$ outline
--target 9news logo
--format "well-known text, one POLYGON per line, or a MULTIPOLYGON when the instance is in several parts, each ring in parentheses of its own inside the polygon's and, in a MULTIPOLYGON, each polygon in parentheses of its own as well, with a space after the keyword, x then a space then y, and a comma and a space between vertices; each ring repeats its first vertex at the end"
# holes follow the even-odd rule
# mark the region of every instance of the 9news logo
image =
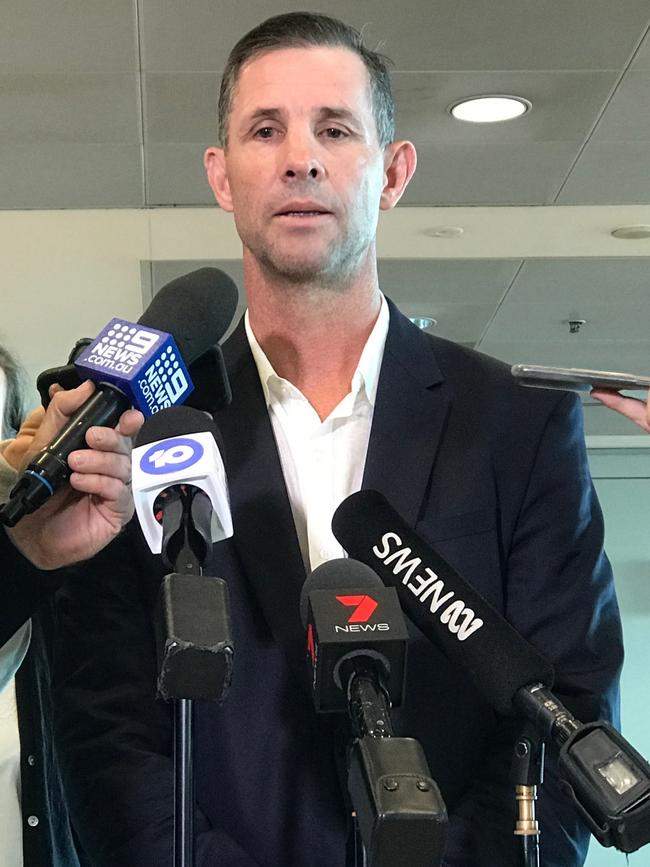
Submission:
POLYGON ((154 444, 140 459, 140 468, 145 474, 158 475, 184 470, 194 465, 203 457, 204 449, 200 442, 186 437, 178 437, 154 444))

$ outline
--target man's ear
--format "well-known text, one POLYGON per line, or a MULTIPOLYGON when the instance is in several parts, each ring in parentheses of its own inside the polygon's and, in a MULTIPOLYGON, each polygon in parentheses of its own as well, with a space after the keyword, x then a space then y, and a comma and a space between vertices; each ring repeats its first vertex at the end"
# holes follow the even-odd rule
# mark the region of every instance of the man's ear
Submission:
POLYGON ((204 165, 206 170, 208 181, 218 204, 224 211, 233 212, 232 197, 230 191, 225 162, 225 151, 221 148, 212 147, 207 149, 204 155, 204 165))
POLYGON ((387 210, 393 208, 398 202, 415 171, 417 162, 417 155, 414 145, 409 141, 398 141, 386 146, 384 161, 384 184, 380 201, 380 209, 387 210))

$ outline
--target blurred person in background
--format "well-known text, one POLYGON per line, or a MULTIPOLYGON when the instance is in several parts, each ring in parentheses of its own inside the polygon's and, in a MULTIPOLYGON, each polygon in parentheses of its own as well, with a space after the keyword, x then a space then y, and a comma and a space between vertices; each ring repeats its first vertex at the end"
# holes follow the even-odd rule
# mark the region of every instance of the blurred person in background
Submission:
MULTIPOLYGON (((140 413, 131 410, 123 415, 117 431, 97 427, 88 433, 89 450, 72 453, 70 486, 60 491, 36 513, 26 517, 12 530, 0 528, 0 753, 0 867, 76 867, 84 862, 77 857, 52 744, 47 654, 50 628, 49 602, 57 589, 74 575, 73 563, 91 556, 112 539, 131 516, 133 509, 128 483, 130 475, 130 436, 135 435, 142 421, 140 413)), ((47 412, 40 406, 21 423, 24 413, 22 371, 10 353, 0 346, 0 414, 3 440, 0 444, 0 502, 5 502, 23 465, 48 442, 93 391, 89 382, 72 391, 55 393, 47 412)))

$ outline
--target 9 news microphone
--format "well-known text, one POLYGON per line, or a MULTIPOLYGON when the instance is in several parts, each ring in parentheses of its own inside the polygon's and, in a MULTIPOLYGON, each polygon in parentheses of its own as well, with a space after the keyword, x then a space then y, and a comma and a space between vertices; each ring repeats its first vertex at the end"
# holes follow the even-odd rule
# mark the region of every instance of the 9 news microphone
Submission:
POLYGON ((96 391, 73 416, 65 427, 30 463, 12 490, 9 501, 0 509, 0 522, 12 527, 26 514, 30 514, 43 504, 70 475, 67 458, 74 449, 86 447, 85 437, 89 428, 95 425, 114 426, 128 406, 134 405, 147 416, 186 399, 193 388, 186 367, 214 347, 231 322, 237 302, 237 289, 228 276, 213 269, 201 269, 167 284, 155 297, 137 324, 114 318, 76 357, 74 363, 81 379, 91 379, 98 384, 96 391))
POLYGON ((550 690, 554 675, 552 665, 507 622, 505 618, 428 545, 403 520, 380 492, 365 490, 348 497, 337 509, 332 520, 333 534, 348 553, 371 567, 388 586, 396 587, 402 607, 412 621, 453 662, 470 674, 476 688, 500 715, 523 715, 560 749, 559 764, 562 785, 601 844, 630 853, 650 841, 650 765, 608 722, 581 724, 550 690))
POLYGON ((152 553, 161 553, 173 571, 162 580, 156 622, 159 664, 158 693, 162 698, 223 701, 231 680, 234 650, 229 612, 228 587, 223 579, 202 574, 213 543, 228 538, 233 534, 224 464, 217 444, 218 432, 212 419, 204 413, 187 407, 170 407, 146 420, 137 436, 132 454, 132 480, 134 501, 139 524, 152 553))

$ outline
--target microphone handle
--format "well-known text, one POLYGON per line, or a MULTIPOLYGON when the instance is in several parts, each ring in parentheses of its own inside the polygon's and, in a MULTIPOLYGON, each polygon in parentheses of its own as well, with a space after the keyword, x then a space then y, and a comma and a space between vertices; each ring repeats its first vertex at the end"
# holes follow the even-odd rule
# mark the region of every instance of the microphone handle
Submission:
POLYGON ((130 405, 127 396, 110 384, 100 383, 93 394, 76 412, 55 439, 32 460, 23 472, 11 492, 9 501, 0 509, 0 523, 12 528, 25 514, 31 514, 45 502, 71 474, 67 459, 72 451, 86 447, 85 437, 89 428, 96 425, 114 427, 121 415, 130 405))

